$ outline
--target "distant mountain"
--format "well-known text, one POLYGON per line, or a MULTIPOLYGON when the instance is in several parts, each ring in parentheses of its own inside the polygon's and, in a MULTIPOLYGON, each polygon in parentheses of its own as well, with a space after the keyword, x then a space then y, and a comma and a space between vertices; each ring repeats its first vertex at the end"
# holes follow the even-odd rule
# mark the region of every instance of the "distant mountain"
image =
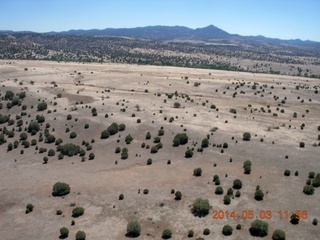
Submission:
POLYGON ((101 36, 117 36, 134 38, 150 40, 158 41, 179 40, 199 40, 208 41, 214 39, 228 38, 232 35, 212 25, 204 28, 193 29, 181 26, 154 26, 131 28, 122 28, 116 29, 112 28, 108 28, 101 30, 96 29, 86 30, 73 30, 61 32, 51 32, 48 34, 65 34, 78 35, 101 36))
POLYGON ((223 40, 227 41, 231 43, 234 41, 238 42, 249 41, 260 41, 267 42, 275 44, 287 44, 300 45, 314 43, 318 43, 311 41, 303 41, 299 39, 291 40, 285 40, 263 37, 265 36, 243 36, 236 34, 231 34, 213 25, 208 26, 203 28, 192 29, 187 27, 179 26, 153 26, 130 28, 108 28, 100 30, 99 29, 83 30, 72 30, 60 32, 50 32, 46 34, 80 35, 95 36, 110 36, 125 37, 157 41, 165 41, 180 40, 184 41, 191 40, 197 40, 209 42, 215 40, 223 40))
MULTIPOLYGON (((303 41, 299 39, 285 40, 274 38, 268 38, 260 35, 258 36, 243 36, 236 34, 231 34, 213 25, 206 26, 208 27, 193 29, 182 26, 153 26, 130 28, 108 28, 100 30, 99 29, 81 30, 83 29, 58 32, 50 32, 44 33, 50 35, 67 35, 90 36, 104 36, 125 37, 156 41, 199 41, 212 42, 219 41, 220 43, 241 44, 248 42, 257 44, 263 42, 271 44, 275 44, 304 45, 314 45, 318 46, 320 43, 313 41, 303 41)), ((0 30, 0 33, 4 34, 17 35, 29 33, 29 34, 33 34, 36 32, 26 31, 15 32, 8 30, 6 31, 0 30)))

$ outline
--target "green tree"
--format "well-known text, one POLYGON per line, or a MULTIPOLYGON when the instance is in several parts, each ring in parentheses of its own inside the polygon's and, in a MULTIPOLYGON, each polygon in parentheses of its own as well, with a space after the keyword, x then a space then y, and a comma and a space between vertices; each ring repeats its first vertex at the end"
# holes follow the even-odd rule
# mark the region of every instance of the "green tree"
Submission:
POLYGON ((224 191, 222 187, 220 186, 218 186, 215 190, 215 194, 219 195, 223 194, 224 191))
POLYGON ((209 140, 206 138, 205 137, 202 141, 201 146, 203 148, 207 148, 209 145, 209 140))
POLYGON ((233 188, 236 189, 241 189, 242 187, 242 183, 240 179, 235 179, 233 182, 233 188))
POLYGON ((120 124, 119 125, 119 131, 124 131, 126 129, 126 125, 122 123, 120 124))
POLYGON ((67 238, 69 234, 69 230, 65 227, 61 227, 63 228, 60 228, 60 238, 63 239, 67 238))
POLYGON ((182 196, 182 193, 180 191, 176 191, 175 194, 175 200, 181 200, 182 196))
POLYGON ((286 239, 286 235, 285 232, 279 229, 275 229, 273 233, 272 238, 274 240, 284 240, 286 239))
POLYGON ((89 160, 93 160, 95 157, 94 153, 90 153, 89 156, 89 160))
POLYGON ((210 229, 206 228, 205 228, 203 232, 204 235, 209 235, 210 233, 210 229))
POLYGON ((225 195, 224 197, 224 201, 223 199, 225 205, 229 205, 231 201, 231 199, 229 195, 225 195))
POLYGON ((86 236, 85 232, 83 231, 78 231, 76 234, 75 238, 77 239, 75 240, 85 240, 86 236))
POLYGON ((261 189, 257 189, 254 195, 254 198, 258 201, 259 201, 263 200, 264 194, 261 189))
POLYGON ((105 139, 109 138, 110 134, 108 130, 103 130, 101 133, 101 137, 99 138, 104 139, 105 139))
POLYGON ((34 206, 31 204, 27 204, 25 212, 27 214, 33 211, 34 206))
POLYGON ((166 229, 164 230, 163 230, 162 234, 162 238, 165 239, 170 239, 172 236, 172 231, 170 229, 166 229))
POLYGON ((41 104, 40 102, 37 106, 37 110, 39 111, 43 111, 47 109, 47 103, 43 102, 41 104))
POLYGON ((36 121, 31 121, 28 126, 28 132, 32 134, 33 135, 34 135, 40 130, 40 126, 39 123, 35 122, 36 121))
POLYGON ((188 149, 185 153, 185 158, 191 158, 193 155, 193 151, 190 149, 188 149))
POLYGON ((244 134, 243 132, 243 140, 246 141, 250 141, 251 137, 251 134, 249 132, 245 132, 244 134))
POLYGON ((320 186, 320 173, 317 173, 312 183, 313 186, 317 188, 318 187, 320 186))
POLYGON ((187 237, 188 236, 190 238, 192 238, 194 235, 194 231, 193 230, 189 230, 188 233, 187 237))
POLYGON ((193 204, 192 208, 192 212, 194 215, 195 216, 201 217, 206 216, 209 212, 210 207, 211 207, 209 203, 208 199, 197 198, 193 204))
POLYGON ((149 132, 147 132, 146 137, 147 140, 151 139, 151 133, 149 132))
POLYGON ((110 135, 116 135, 114 134, 118 133, 119 129, 119 127, 117 123, 113 123, 106 129, 109 131, 110 135))
POLYGON ((252 236, 264 237, 265 236, 268 234, 268 223, 261 220, 254 220, 251 224, 251 226, 249 230, 252 236))
POLYGON ((305 195, 310 195, 314 194, 314 187, 311 185, 305 185, 303 189, 303 193, 307 194, 305 195))
POLYGON ((194 176, 201 176, 202 174, 202 169, 200 168, 195 168, 193 172, 194 176))
POLYGON ((5 96, 5 100, 12 100, 14 96, 14 93, 11 91, 6 91, 5 96))
POLYGON ((232 235, 233 231, 233 228, 229 225, 225 225, 222 230, 222 234, 225 236, 229 236, 232 235))
POLYGON ((138 221, 134 220, 130 221, 129 221, 127 225, 127 236, 132 237, 137 237, 139 236, 141 231, 141 227, 138 221))
POLYGON ((133 139, 133 138, 129 133, 125 138, 125 140, 126 144, 130 144, 133 139))
POLYGON ((152 163, 152 159, 150 157, 147 161, 147 165, 151 165, 152 163))
POLYGON ((53 187, 52 194, 54 196, 62 196, 66 195, 70 193, 70 186, 67 184, 62 182, 58 182, 56 183, 55 183, 53 187))
POLYGON ((243 165, 245 175, 246 174, 250 174, 251 172, 251 166, 252 164, 250 160, 246 160, 243 165))
POLYGON ((119 195, 119 200, 123 200, 124 199, 124 195, 122 194, 119 195))
POLYGON ((72 212, 72 217, 76 218, 83 215, 84 213, 84 208, 82 207, 77 207, 73 209, 72 212))
POLYGON ((298 224, 300 219, 298 215, 294 213, 293 213, 290 218, 290 222, 293 224, 298 224))
POLYGON ((179 133, 178 135, 177 133, 173 140, 173 146, 177 147, 177 146, 186 144, 188 141, 188 137, 186 133, 179 133))
POLYGON ((121 159, 127 159, 128 157, 128 149, 127 148, 123 148, 121 154, 121 159))

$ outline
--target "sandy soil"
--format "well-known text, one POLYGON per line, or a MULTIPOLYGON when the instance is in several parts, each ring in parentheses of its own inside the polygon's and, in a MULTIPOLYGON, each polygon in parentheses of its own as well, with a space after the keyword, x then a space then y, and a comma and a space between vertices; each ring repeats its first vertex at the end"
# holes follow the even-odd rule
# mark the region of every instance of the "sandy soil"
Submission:
MULTIPOLYGON (((319 80, 313 79, 273 75, 180 68, 113 64, 90 64, 31 61, 0 61, 1 97, 9 90, 18 93, 25 90, 27 96, 21 103, 27 106, 27 115, 22 117, 23 123, 22 133, 31 120, 42 114, 46 120, 41 127, 44 132, 46 122, 50 124, 50 133, 68 143, 81 145, 83 140, 91 143, 92 150, 86 152, 87 161, 81 162, 80 156, 68 157, 58 161, 58 153, 49 159, 48 164, 43 164, 43 158, 47 153, 41 153, 32 146, 25 148, 20 143, 17 149, 7 151, 8 144, 20 139, 17 125, 0 124, 0 128, 15 129, 15 136, 0 146, 0 230, 2 239, 59 239, 59 228, 66 227, 70 230, 69 239, 74 237, 78 230, 86 231, 87 239, 126 239, 126 226, 129 220, 137 219, 142 227, 141 235, 136 239, 160 239, 162 231, 169 227, 173 233, 172 239, 187 239, 188 230, 194 230, 196 238, 201 236, 206 239, 257 239, 248 233, 252 219, 212 219, 212 213, 202 218, 193 217, 190 206, 197 197, 208 198, 213 210, 235 210, 240 217, 243 210, 253 210, 259 219, 259 211, 272 210, 273 218, 264 220, 269 223, 269 234, 263 239, 272 239, 272 230, 279 228, 285 231, 288 239, 317 239, 320 233, 319 227, 312 224, 314 218, 320 219, 319 197, 320 190, 316 189, 310 197, 302 192, 310 171, 320 173, 319 152, 319 140, 320 94, 315 93, 315 89, 320 87, 319 80), (212 179, 215 174, 219 175, 225 194, 237 177, 242 181, 241 197, 232 199, 230 205, 223 205, 223 196, 214 193, 216 187, 212 179), (299 225, 292 225, 288 219, 279 219, 279 210, 288 210, 289 216, 297 210, 306 210, 309 217, 300 220, 299 225), (126 124, 126 129, 107 139, 100 139, 100 133, 113 122, 126 124), (51 196, 52 187, 57 181, 69 183, 72 192, 63 198, 51 196), (142 142, 154 147, 153 139, 162 125, 165 135, 160 137, 164 147, 155 154, 151 154, 149 149, 141 148, 142 142), (177 147, 172 146, 173 136, 185 130, 189 138, 188 144, 177 147), (72 210, 71 203, 85 208, 85 215, 75 219, 71 217, 72 210), (129 148, 129 159, 123 160, 114 151, 117 146, 129 148), (254 199, 254 192, 258 184, 265 194, 264 200, 259 202, 254 199), (252 171, 250 175, 243 174, 243 162, 248 159, 252 160, 252 171), (36 107, 41 100, 47 101, 50 112, 37 112, 36 107), (232 236, 224 237, 221 232, 226 223, 234 228, 232 236), (201 152, 196 151, 208 134, 210 145, 201 152), (182 191, 182 200, 176 201, 170 189, 182 191), (184 154, 188 147, 194 149, 194 157, 186 159, 184 154), (199 177, 193 176, 193 168, 201 167, 204 173, 199 177), (31 202, 34 206, 33 213, 25 214, 25 206, 31 202), (242 141, 243 132, 251 132, 252 141, 242 141), (130 133, 134 139, 128 146, 125 142, 125 138, 130 133), (228 147, 222 152, 218 145, 228 142, 228 147), (206 227, 212 231, 209 236, 202 235, 206 227), (87 160, 90 151, 96 155, 94 160, 87 160), (69 135, 74 130, 77 134, 76 139, 70 139, 69 135), (94 118, 91 113, 92 108, 96 108, 98 115, 94 118), (148 158, 153 158, 153 165, 145 165, 148 158), (283 176, 286 169, 292 170, 289 177, 283 176), (149 130, 152 136, 149 141, 144 138, 149 130), (175 102, 180 102, 181 108, 173 108, 175 102), (299 148, 299 142, 305 142, 305 148, 299 148), (118 200, 120 193, 124 193, 124 200, 118 200), (63 210, 63 215, 56 215, 56 210, 63 210), (242 226, 241 230, 234 229, 239 222, 242 226), (149 194, 143 195, 143 189, 149 189, 149 194), (230 113, 231 107, 237 110, 236 114, 230 113), (171 99, 165 95, 176 93, 171 99), (73 115, 71 120, 66 119, 68 114, 73 115), (213 103, 218 109, 209 108, 213 103), (169 118, 174 116, 174 121, 170 123, 169 118), (90 128, 83 128, 87 122, 90 128), (169 158, 173 164, 166 164, 169 158), (201 83, 198 87, 194 86, 196 82, 201 83), (292 117, 295 111, 298 118, 292 117), (71 226, 72 219, 77 223, 71 226), (305 128, 299 128, 304 122, 305 128), (251 88, 256 83, 256 90, 251 88), (57 98, 59 92, 63 97, 57 98)), ((2 115, 10 114, 12 119, 22 111, 20 105, 7 110, 7 100, 2 100, 3 107, 0 111, 2 115)), ((38 142, 37 146, 56 150, 56 145, 38 142)), ((34 136, 28 135, 28 141, 39 138, 39 133, 34 136)))

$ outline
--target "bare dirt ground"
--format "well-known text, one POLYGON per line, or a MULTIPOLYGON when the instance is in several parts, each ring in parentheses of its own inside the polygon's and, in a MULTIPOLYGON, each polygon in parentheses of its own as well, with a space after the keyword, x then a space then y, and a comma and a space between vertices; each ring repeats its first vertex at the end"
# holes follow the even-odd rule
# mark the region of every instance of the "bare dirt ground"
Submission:
MULTIPOLYGON (((315 91, 320 88, 319 80, 299 77, 167 67, 143 66, 119 64, 89 64, 35 61, 4 61, 0 62, 1 98, 9 89, 15 93, 26 91, 26 97, 22 102, 27 108, 20 133, 15 125, 1 124, 0 128, 15 129, 15 136, 0 146, 0 225, 1 239, 58 239, 60 227, 66 227, 70 230, 69 238, 73 239, 78 230, 86 231, 87 239, 125 239, 128 220, 137 219, 143 228, 138 239, 161 239, 161 233, 166 227, 173 231, 172 239, 187 239, 188 230, 194 230, 195 238, 214 239, 257 239, 250 235, 249 228, 253 220, 260 219, 259 212, 270 210, 273 214, 271 219, 262 219, 269 223, 269 234, 263 239, 272 239, 272 231, 277 228, 284 230, 288 239, 317 239, 320 234, 319 226, 312 225, 313 218, 320 219, 320 190, 316 188, 314 195, 307 195, 302 192, 310 171, 320 173, 318 129, 320 116, 320 94, 315 91), (40 154, 35 145, 25 148, 21 145, 11 151, 7 151, 8 144, 18 140, 30 121, 43 114, 46 120, 41 127, 43 133, 47 122, 51 134, 67 143, 73 143, 81 146, 83 140, 89 142, 93 149, 86 152, 86 161, 82 161, 80 156, 68 157, 58 161, 58 153, 49 158, 48 164, 42 164, 47 152, 40 154), (198 218, 191 213, 191 204, 199 197, 208 199, 212 207, 211 212, 206 217, 198 218), (241 196, 232 198, 230 205, 224 205, 223 197, 238 177, 242 182, 241 196), (307 219, 301 219, 298 225, 291 224, 289 219, 280 219, 279 210, 288 210, 289 216, 297 210, 307 210, 307 219), (114 122, 126 124, 126 130, 106 139, 100 139, 101 132, 114 122), (71 186, 71 193, 62 198, 51 196, 53 184, 59 181, 67 183, 71 186), (165 132, 161 139, 164 147, 155 154, 140 146, 143 142, 151 148, 161 126, 165 132), (235 219, 212 219, 212 210, 235 210, 240 217, 235 219), (188 144, 177 147, 172 146, 174 135, 184 132, 189 136, 188 144), (216 184, 211 180, 215 174, 219 175, 224 195, 215 195, 216 184), (71 203, 85 208, 84 215, 73 219, 71 203), (129 157, 125 161, 114 151, 117 146, 129 149, 129 157), (256 201, 253 195, 258 184, 265 194, 263 201, 256 201), (252 160, 252 172, 248 175, 243 173, 243 162, 248 159, 252 160), (233 234, 227 238, 221 234, 222 228, 227 224, 233 227, 233 234), (243 210, 254 210, 255 219, 240 219, 243 210), (199 152, 201 141, 209 135, 210 146, 199 152), (37 104, 43 100, 48 104, 48 109, 42 112, 37 111, 37 104), (170 190, 182 191, 182 200, 176 201, 170 190), (203 172, 201 177, 193 177, 193 168, 201 167, 203 172), (185 158, 184 154, 188 147, 194 149, 193 158, 185 158), (25 215, 25 208, 28 203, 34 204, 34 211, 25 215), (242 141, 243 132, 251 132, 251 141, 242 141), (125 143, 125 138, 129 133, 134 138, 130 145, 125 143), (74 130, 78 136, 71 140, 68 135, 74 130), (206 227, 212 231, 209 236, 202 235, 206 227), (94 160, 87 160, 90 152, 95 154, 94 160), (96 107, 98 115, 92 116, 91 109, 96 107), (150 140, 144 139, 148 130, 152 136, 150 140), (286 169, 291 171, 290 177, 283 176, 286 169), (180 102, 181 108, 174 108, 174 102, 180 102), (146 165, 147 158, 152 158, 152 165, 146 165), (149 189, 149 195, 142 194, 143 189, 149 189), (124 194, 124 200, 118 200, 120 193, 124 194), (237 223, 242 225, 241 230, 236 230, 237 223), (72 120, 67 120, 67 114, 72 114, 72 120), (56 215, 57 210, 63 211, 63 215, 56 215), (304 148, 299 147, 300 142, 306 143, 304 148), (228 148, 218 146, 227 142, 228 148), (230 112, 231 107, 236 110, 236 114, 230 112), (165 94, 174 94, 171 99, 165 94), (75 220, 75 225, 71 226, 71 220, 75 220), (90 124, 86 130, 84 124, 90 124), (168 122, 172 116, 174 121, 168 122), (216 109, 210 107, 214 104, 216 109)), ((14 121, 21 112, 21 105, 6 109, 7 101, 2 100, 3 107, 0 111, 1 115, 9 115, 14 121)), ((56 150, 55 143, 38 142, 36 146, 56 150)), ((28 135, 28 141, 39 138, 39 133, 34 136, 28 135)))

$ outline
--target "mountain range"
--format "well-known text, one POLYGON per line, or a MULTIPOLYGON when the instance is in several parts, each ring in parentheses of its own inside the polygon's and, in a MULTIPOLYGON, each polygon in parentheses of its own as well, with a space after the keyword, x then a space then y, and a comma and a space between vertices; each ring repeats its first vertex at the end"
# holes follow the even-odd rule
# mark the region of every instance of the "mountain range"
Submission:
MULTIPOLYGON (((110 36, 125 37, 157 41, 179 41, 198 40, 207 42, 219 40, 220 41, 226 41, 227 43, 249 41, 263 41, 276 44, 291 44, 295 45, 316 44, 319 42, 309 41, 303 41, 299 39, 288 40, 284 40, 273 38, 269 38, 262 36, 243 36, 236 34, 231 34, 213 25, 206 26, 208 27, 193 29, 182 26, 153 26, 130 28, 108 28, 100 30, 99 29, 81 30, 73 30, 58 32, 48 32, 44 34, 53 35, 76 35, 99 36, 110 36)), ((33 33, 31 32, 23 32, 1 31, 0 32, 9 34, 26 33, 33 33)))

